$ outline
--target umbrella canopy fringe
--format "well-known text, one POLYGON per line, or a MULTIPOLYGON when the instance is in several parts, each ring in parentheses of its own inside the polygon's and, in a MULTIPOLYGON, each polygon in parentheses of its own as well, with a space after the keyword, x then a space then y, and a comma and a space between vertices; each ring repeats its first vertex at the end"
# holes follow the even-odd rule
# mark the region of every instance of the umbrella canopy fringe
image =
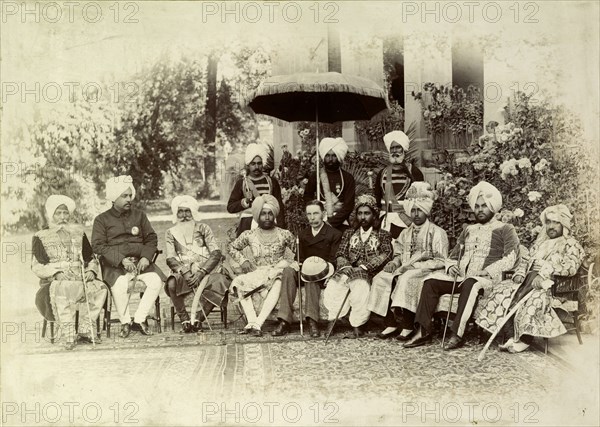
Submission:
POLYGON ((381 98, 386 97, 385 93, 379 89, 356 87, 357 86, 336 83, 328 84, 314 84, 286 83, 288 84, 269 85, 259 86, 249 99, 252 99, 261 96, 266 96, 293 92, 297 93, 298 92, 313 93, 317 92, 346 93, 350 93, 377 98, 381 98))

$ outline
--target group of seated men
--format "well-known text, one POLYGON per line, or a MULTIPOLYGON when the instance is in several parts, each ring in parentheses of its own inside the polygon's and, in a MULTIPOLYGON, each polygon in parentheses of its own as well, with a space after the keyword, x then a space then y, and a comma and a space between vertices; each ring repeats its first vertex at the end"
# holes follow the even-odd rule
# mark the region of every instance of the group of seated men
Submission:
POLYGON ((261 336, 264 323, 277 305, 278 324, 272 336, 287 335, 295 318, 294 304, 301 284, 304 296, 302 315, 311 337, 319 337, 320 304, 321 298, 331 327, 337 318, 348 315, 353 337, 361 337, 372 313, 384 317, 385 329, 376 336, 382 339, 397 338, 406 349, 426 344, 432 339, 432 321, 441 296, 455 292, 458 304, 445 349, 449 350, 463 346, 467 322, 474 314, 477 325, 494 333, 510 309, 527 295, 514 317, 512 337, 499 348, 512 352, 524 351, 535 336, 554 337, 566 332, 550 302, 553 277, 574 275, 584 257, 582 247, 570 236, 572 215, 564 204, 546 208, 541 215, 543 229, 528 255, 523 252, 515 228, 498 220, 495 214, 502 208, 502 194, 490 184, 482 180, 470 190, 467 199, 477 223, 465 226, 454 248, 449 252, 447 233, 428 219, 437 195, 423 178, 422 172, 404 160, 410 139, 398 130, 384 136, 390 164, 377 174, 374 195, 355 196, 355 178, 341 167, 348 148, 343 138, 324 138, 318 150, 325 165, 319 176, 309 178, 305 191, 307 227, 295 236, 284 228, 284 215, 279 182, 262 170, 267 154, 259 144, 250 144, 245 155, 246 173, 235 183, 227 208, 230 213, 241 213, 236 238, 222 251, 209 226, 198 220, 199 203, 190 196, 176 196, 171 203, 174 226, 165 232, 166 261, 170 271, 167 277, 153 261, 159 240, 145 213, 131 206, 136 193, 130 176, 120 176, 106 182, 106 197, 113 205, 94 219, 91 244, 81 227, 70 222, 76 203, 67 196, 51 195, 45 204, 49 227, 33 235, 32 270, 41 278, 35 304, 46 319, 63 325, 67 349, 79 343, 98 342, 93 326, 108 294, 104 283, 108 284, 121 325, 120 337, 127 338, 132 329, 151 336, 146 319, 163 285, 174 306, 185 333, 199 331, 213 308, 221 305, 228 291, 239 302, 247 321, 239 333, 261 336), (132 293, 144 292, 133 318, 128 310, 132 293), (88 304, 77 332, 72 325, 80 303, 88 304), (190 297, 199 302, 199 312, 187 313, 190 297), (510 280, 503 280, 506 272, 515 272, 510 280))

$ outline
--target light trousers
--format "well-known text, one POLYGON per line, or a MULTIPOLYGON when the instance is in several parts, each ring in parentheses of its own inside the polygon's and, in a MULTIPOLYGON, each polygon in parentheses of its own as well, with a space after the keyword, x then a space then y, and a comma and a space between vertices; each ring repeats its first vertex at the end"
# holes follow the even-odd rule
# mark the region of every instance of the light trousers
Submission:
POLYGON ((350 280, 344 279, 348 276, 344 276, 339 280, 329 280, 323 294, 323 302, 328 311, 329 320, 334 320, 341 306, 348 291, 351 291, 340 313, 340 317, 344 316, 350 311, 349 321, 352 327, 358 327, 364 324, 368 321, 370 314, 368 307, 370 286, 367 280, 359 278, 350 280))
MULTIPOLYGON (((162 286, 162 281, 160 277, 157 273, 152 272, 137 275, 137 280, 144 282, 146 288, 134 316, 134 322, 139 323, 145 321, 159 293, 162 286)), ((111 289, 114 303, 121 324, 126 324, 130 323, 131 317, 129 307, 130 294, 127 293, 129 281, 134 277, 129 273, 119 277, 111 289)))

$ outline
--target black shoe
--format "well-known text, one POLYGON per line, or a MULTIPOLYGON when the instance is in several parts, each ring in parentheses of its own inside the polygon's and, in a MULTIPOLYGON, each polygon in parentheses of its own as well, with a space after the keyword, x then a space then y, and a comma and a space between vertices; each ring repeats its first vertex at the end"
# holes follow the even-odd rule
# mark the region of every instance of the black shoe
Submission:
POLYGON ((119 334, 120 337, 122 338, 126 338, 130 335, 131 329, 131 325, 129 324, 122 324, 121 326, 121 330, 119 334))
POLYGON ((456 335, 452 335, 452 337, 446 342, 444 346, 444 350, 451 350, 459 348, 463 346, 464 344, 464 339, 456 335))
POLYGON ((320 332, 318 328, 318 323, 314 320, 310 318, 308 320, 309 333, 312 338, 316 338, 320 337, 320 332))
POLYGON ((403 348, 412 348, 424 345, 432 341, 432 334, 428 333, 429 334, 422 335, 422 334, 421 330, 420 332, 416 334, 417 337, 403 344, 403 348))
POLYGON ((380 332, 375 336, 379 339, 383 339, 383 340, 391 338, 399 335, 401 331, 401 329, 399 328, 395 328, 397 329, 392 332, 387 334, 382 333, 384 332, 380 332))
POLYGON ((250 331, 251 335, 255 337, 262 337, 263 335, 263 334, 262 330, 258 327, 252 327, 252 328, 250 331))
POLYGON ((194 329, 190 322, 191 321, 186 321, 182 322, 182 331, 187 334, 187 333, 191 333, 194 332, 194 329))
POLYGON ((102 342, 101 338, 99 337, 95 337, 94 341, 92 341, 91 337, 84 335, 78 335, 77 340, 77 344, 101 344, 102 342))
POLYGON ((193 332, 202 332, 203 330, 201 321, 197 320, 196 320, 192 326, 193 330, 193 332))
POLYGON ((360 338, 364 336, 365 334, 365 332, 359 327, 353 327, 353 329, 351 333, 346 335, 344 338, 360 338))
POLYGON ((276 337, 278 336, 282 336, 286 335, 289 331, 289 323, 283 320, 281 320, 277 327, 274 331, 272 331, 271 335, 276 337))
POLYGON ((404 342, 407 341, 411 340, 415 335, 416 334, 416 330, 412 330, 408 335, 403 335, 400 333, 396 338, 396 340, 404 342))
POLYGON ((150 336, 154 334, 150 331, 150 330, 146 321, 145 321, 141 323, 136 323, 135 321, 132 325, 132 329, 139 331, 142 335, 150 336))

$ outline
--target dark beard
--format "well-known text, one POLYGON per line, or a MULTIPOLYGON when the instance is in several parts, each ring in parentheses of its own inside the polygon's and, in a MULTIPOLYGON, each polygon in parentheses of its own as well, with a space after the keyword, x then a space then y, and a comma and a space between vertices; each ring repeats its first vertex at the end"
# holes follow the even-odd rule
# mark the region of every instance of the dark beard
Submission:
POLYGON ((339 170, 340 166, 340 164, 339 162, 336 162, 332 163, 324 163, 324 166, 327 171, 329 171, 333 172, 339 170))

